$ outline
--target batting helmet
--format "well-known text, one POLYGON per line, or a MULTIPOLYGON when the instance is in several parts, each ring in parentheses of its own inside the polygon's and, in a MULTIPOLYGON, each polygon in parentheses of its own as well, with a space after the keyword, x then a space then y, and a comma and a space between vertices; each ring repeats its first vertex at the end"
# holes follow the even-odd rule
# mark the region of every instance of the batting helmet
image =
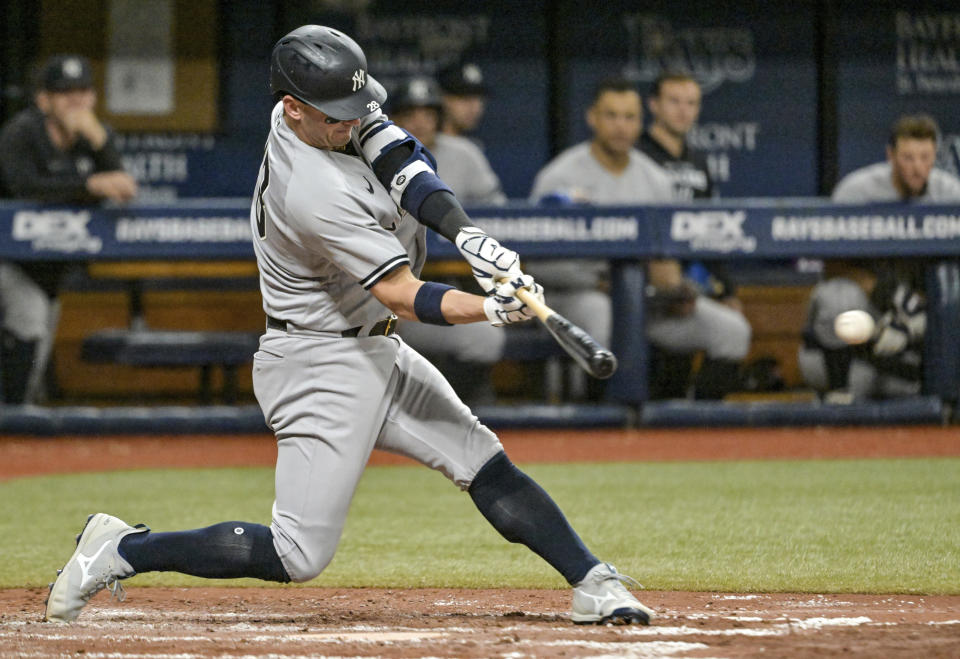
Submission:
POLYGON ((324 26, 304 25, 278 40, 272 52, 270 74, 270 88, 274 95, 282 93, 290 94, 334 119, 347 120, 356 119, 380 108, 388 96, 382 85, 367 73, 367 60, 360 46, 346 34, 324 26))

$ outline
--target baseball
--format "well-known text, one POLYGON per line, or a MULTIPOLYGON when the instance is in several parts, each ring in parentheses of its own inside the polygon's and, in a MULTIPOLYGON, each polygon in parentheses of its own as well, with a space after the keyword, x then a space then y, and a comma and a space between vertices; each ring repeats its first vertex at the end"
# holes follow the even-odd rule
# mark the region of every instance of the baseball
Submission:
POLYGON ((834 327, 836 335, 847 344, 854 345, 863 343, 869 340, 873 335, 875 324, 871 315, 865 311, 859 310, 849 310, 838 315, 835 320, 834 327))

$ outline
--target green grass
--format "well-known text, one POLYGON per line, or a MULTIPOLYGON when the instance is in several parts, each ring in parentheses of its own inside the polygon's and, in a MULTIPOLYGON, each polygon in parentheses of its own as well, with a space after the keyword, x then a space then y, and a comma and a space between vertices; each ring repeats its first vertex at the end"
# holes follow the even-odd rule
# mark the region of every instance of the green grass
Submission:
MULTIPOLYGON (((703 463, 536 465, 526 469, 553 495, 592 550, 651 589, 749 591, 960 593, 960 459, 912 459, 902 460, 786 461, 703 463)), ((370 467, 358 491, 338 553, 328 570, 310 585, 417 587, 563 587, 564 581, 527 549, 503 541, 476 512, 469 498, 436 473, 417 467, 370 467)), ((0 483, 0 587, 44 586, 72 551, 72 539, 88 513, 104 509, 133 523, 143 521, 158 531, 192 528, 232 519, 269 523, 274 474, 267 469, 133 471, 20 479, 0 483)), ((213 582, 171 574, 144 574, 132 583, 143 585, 193 585, 213 582)), ((261 584, 253 580, 237 580, 230 584, 261 584)))

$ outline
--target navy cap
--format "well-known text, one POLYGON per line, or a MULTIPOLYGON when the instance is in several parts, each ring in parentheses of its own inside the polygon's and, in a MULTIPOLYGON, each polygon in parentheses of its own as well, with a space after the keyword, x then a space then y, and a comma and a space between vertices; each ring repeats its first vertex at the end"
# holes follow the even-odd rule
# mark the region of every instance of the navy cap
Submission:
POLYGON ((440 93, 436 82, 431 78, 424 76, 414 76, 403 81, 389 96, 389 106, 392 112, 397 112, 406 109, 418 107, 433 107, 439 109, 441 105, 440 93))
POLYGON ((43 90, 50 91, 67 91, 77 89, 88 89, 93 87, 92 69, 89 61, 84 57, 76 55, 56 55, 48 59, 41 70, 38 87, 43 90))
POLYGON ((477 64, 470 62, 465 62, 446 67, 438 73, 438 80, 442 89, 446 93, 456 95, 479 95, 486 96, 488 92, 481 69, 477 64))

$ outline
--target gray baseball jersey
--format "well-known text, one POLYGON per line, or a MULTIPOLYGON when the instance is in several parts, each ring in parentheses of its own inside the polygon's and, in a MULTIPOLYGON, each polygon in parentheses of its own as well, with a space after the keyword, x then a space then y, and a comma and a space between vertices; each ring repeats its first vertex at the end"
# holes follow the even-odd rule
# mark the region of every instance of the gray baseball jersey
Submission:
POLYGON ((667 172, 648 156, 636 149, 631 149, 627 168, 620 174, 614 175, 603 167, 590 153, 590 142, 584 142, 564 150, 536 175, 530 197, 534 202, 551 193, 563 193, 575 201, 600 204, 670 203, 674 199, 672 179, 667 172))
MULTIPOLYGON (((892 168, 890 162, 884 161, 855 170, 844 177, 837 185, 832 194, 832 200, 838 202, 861 203, 897 201, 901 200, 900 194, 894 186, 892 180, 892 168)), ((943 170, 934 168, 929 176, 926 192, 916 201, 960 201, 960 180, 943 170)))
POLYGON ((496 436, 475 418, 436 369, 395 335, 368 335, 372 325, 391 314, 369 291, 385 274, 407 263, 417 271, 424 261, 424 229, 411 216, 401 213, 362 157, 345 152, 316 149, 299 140, 283 119, 282 104, 272 112, 270 133, 251 209, 251 220, 265 313, 286 327, 268 326, 253 362, 254 393, 279 443, 272 526, 275 548, 292 580, 301 581, 319 573, 333 557, 355 488, 373 447, 395 452, 437 469, 465 490, 482 465, 502 449, 496 436))

